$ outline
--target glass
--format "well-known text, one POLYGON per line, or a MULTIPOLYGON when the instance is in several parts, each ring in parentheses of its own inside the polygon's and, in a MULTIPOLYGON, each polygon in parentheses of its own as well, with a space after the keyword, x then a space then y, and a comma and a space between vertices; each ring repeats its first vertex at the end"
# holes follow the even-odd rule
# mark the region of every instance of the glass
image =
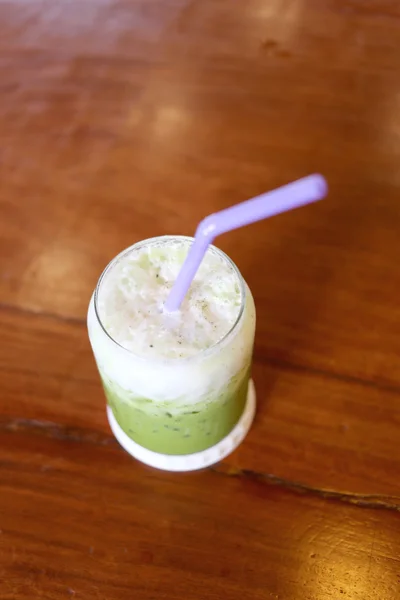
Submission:
POLYGON ((90 302, 88 314, 88 324, 89 336, 111 414, 111 418, 131 441, 150 451, 167 455, 189 455, 203 451, 214 446, 229 435, 244 413, 248 392, 255 327, 255 308, 252 294, 237 268, 225 253, 211 245, 210 251, 217 253, 236 275, 241 295, 241 303, 237 319, 230 331, 214 345, 189 357, 179 358, 144 358, 123 347, 111 337, 101 322, 98 305, 102 292, 102 284, 117 263, 136 250, 153 245, 167 245, 177 242, 187 242, 188 248, 193 239, 181 236, 165 236, 139 242, 121 253, 111 261, 101 276, 90 302))

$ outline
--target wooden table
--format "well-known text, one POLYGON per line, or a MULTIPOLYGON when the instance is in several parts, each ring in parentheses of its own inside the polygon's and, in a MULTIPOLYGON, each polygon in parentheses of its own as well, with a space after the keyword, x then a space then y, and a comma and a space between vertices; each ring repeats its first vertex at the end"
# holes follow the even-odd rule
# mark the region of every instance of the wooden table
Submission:
POLYGON ((361 0, 31 0, 0 1, 1 276, 0 281, 0 599, 140 600, 144 599, 391 600, 400 597, 400 50, 400 10, 398 2, 361 0), (216 467, 187 475, 158 472, 134 462, 114 441, 105 418, 105 404, 87 337, 85 319, 89 297, 104 266, 118 251, 140 239, 166 233, 192 234, 202 216, 312 172, 323 172, 331 186, 328 200, 224 236, 218 243, 237 263, 253 291, 258 311, 254 372, 259 408, 254 426, 240 449, 216 467))

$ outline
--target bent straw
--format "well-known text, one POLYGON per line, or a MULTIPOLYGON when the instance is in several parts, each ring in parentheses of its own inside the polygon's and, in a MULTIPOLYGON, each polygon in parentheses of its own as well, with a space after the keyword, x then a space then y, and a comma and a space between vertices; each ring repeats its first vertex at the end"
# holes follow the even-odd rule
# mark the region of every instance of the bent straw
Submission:
POLYGON ((163 309, 168 312, 173 312, 178 310, 190 286, 210 243, 219 235, 278 214, 322 199, 327 194, 327 183, 321 175, 313 174, 281 187, 208 216, 201 221, 196 231, 194 241, 167 299, 163 309))

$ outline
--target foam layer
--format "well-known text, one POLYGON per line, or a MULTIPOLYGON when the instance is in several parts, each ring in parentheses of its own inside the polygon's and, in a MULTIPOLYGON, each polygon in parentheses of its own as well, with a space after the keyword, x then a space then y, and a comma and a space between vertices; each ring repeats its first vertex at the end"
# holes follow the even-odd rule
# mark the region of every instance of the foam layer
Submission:
POLYGON ((101 376, 107 389, 121 402, 159 417, 165 411, 175 416, 181 412, 186 413, 189 406, 197 405, 200 416, 209 403, 218 403, 227 390, 234 394, 250 368, 255 326, 255 306, 250 290, 228 258, 215 248, 210 250, 178 315, 166 320, 161 308, 191 243, 191 238, 169 237, 147 240, 127 250, 113 260, 100 279, 96 294, 91 297, 88 313, 88 328, 90 340, 101 376), (172 249, 173 260, 164 259, 168 248, 168 255, 172 249), (207 302, 207 306, 202 305, 202 294, 207 302))
POLYGON ((137 246, 126 253, 104 274, 98 294, 98 306, 99 316, 104 328, 115 341, 138 356, 149 358, 186 358, 214 345, 230 331, 238 317, 242 301, 242 288, 237 272, 228 259, 214 249, 209 249, 178 312, 170 315, 164 313, 162 307, 185 259, 191 242, 184 239, 159 239, 155 241, 137 246))

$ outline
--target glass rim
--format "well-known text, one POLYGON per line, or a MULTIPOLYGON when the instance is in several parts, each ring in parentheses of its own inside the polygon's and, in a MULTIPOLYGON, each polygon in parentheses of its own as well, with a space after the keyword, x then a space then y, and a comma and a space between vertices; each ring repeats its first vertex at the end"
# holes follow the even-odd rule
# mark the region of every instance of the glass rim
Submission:
POLYGON ((101 285, 107 275, 116 264, 128 254, 144 245, 148 245, 173 240, 193 242, 194 237, 181 235, 162 235, 149 238, 140 241, 123 250, 110 261, 101 274, 94 291, 94 297, 93 301, 96 318, 102 330, 111 342, 136 359, 144 362, 148 361, 174 365, 201 359, 206 357, 227 342, 228 338, 232 336, 242 318, 244 311, 246 299, 246 289, 245 282, 238 268, 230 257, 223 251, 211 243, 208 248, 216 252, 230 265, 237 277, 239 282, 241 299, 240 308, 236 320, 226 334, 215 343, 207 348, 200 350, 195 354, 185 357, 157 357, 151 358, 140 355, 125 347, 111 336, 103 324, 99 312, 98 304, 101 285))

